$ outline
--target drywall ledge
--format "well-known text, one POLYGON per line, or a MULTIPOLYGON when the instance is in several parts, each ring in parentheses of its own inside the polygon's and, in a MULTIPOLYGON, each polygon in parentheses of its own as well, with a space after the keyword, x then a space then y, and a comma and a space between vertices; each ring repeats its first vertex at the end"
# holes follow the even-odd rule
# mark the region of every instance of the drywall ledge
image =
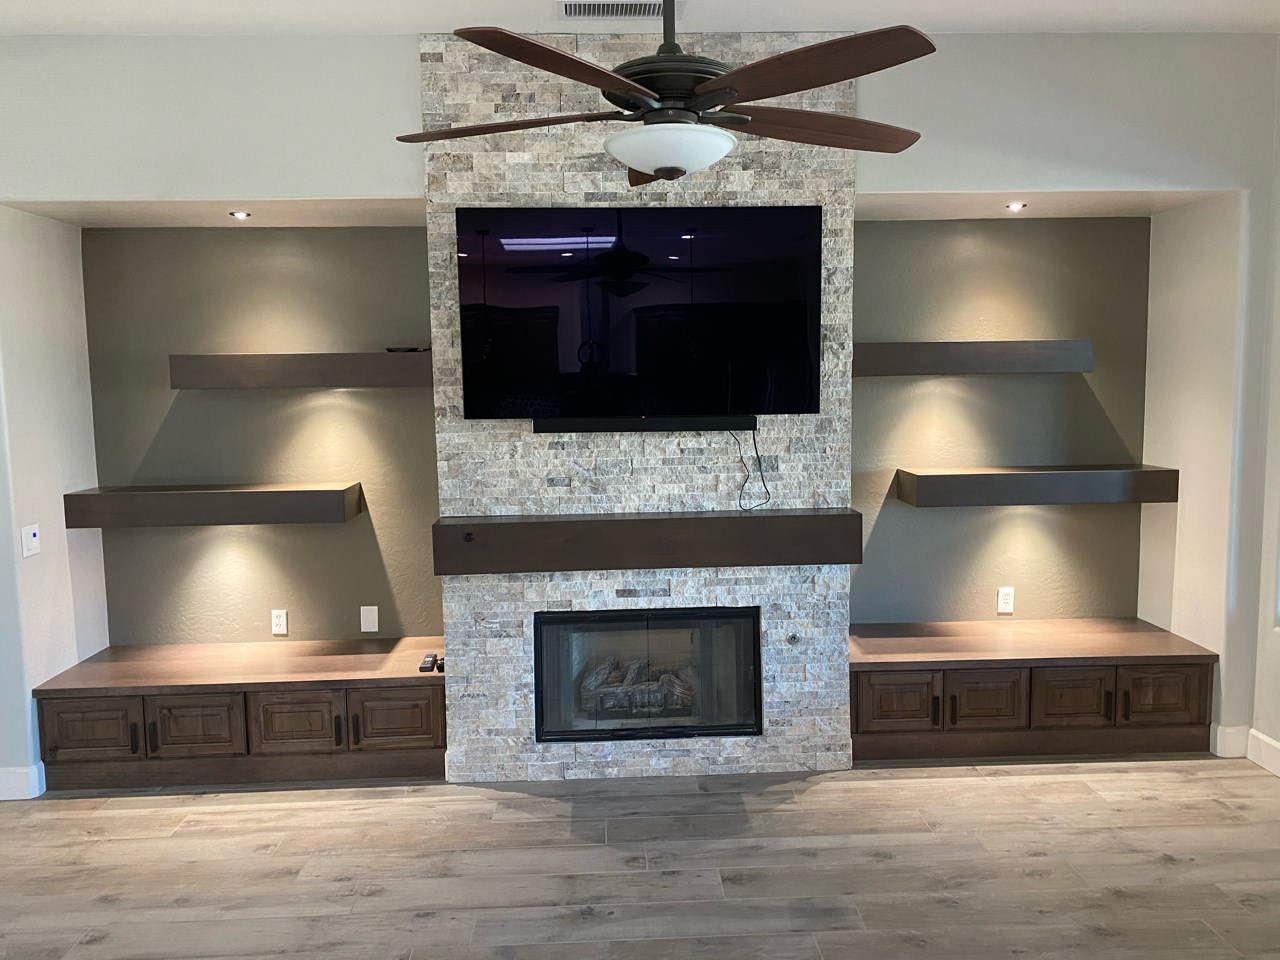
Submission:
POLYGON ((258 524, 345 523, 364 510, 363 490, 358 483, 154 486, 127 486, 90 489, 64 495, 64 510, 67 528, 108 528, 258 524))
POLYGON ((853 374, 854 378, 925 375, 1044 374, 1087 373, 1093 370, 1093 344, 1091 340, 1068 340, 954 341, 885 342, 857 343, 853 349, 853 374))
POLYGON ((897 499, 916 507, 1098 504, 1176 502, 1178 497, 1178 470, 1144 465, 1084 465, 1080 466, 1006 467, 956 469, 898 469, 894 488, 897 499))
POLYGON ((434 571, 440 575, 744 566, 777 566, 860 563, 862 554, 861 513, 845 508, 820 509, 524 516, 459 517, 442 518, 433 525, 434 571))
POLYGON ((410 352, 356 353, 244 354, 195 354, 169 355, 171 389, 370 388, 432 388, 432 353, 426 350, 410 352))

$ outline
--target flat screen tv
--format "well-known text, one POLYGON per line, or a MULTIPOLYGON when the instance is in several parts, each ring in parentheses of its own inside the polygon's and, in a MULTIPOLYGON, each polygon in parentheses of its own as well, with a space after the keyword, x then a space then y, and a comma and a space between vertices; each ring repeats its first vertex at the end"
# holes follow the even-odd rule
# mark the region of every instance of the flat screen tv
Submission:
POLYGON ((815 413, 819 411, 821 276, 821 207, 750 207, 692 208, 458 208, 457 213, 464 415, 468 419, 656 418, 815 413))

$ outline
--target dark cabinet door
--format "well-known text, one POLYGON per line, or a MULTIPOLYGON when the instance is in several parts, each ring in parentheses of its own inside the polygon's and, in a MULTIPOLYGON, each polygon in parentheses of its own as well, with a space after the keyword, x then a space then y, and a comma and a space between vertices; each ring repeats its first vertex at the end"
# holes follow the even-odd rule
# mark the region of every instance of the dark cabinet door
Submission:
POLYGON ((1079 668, 1033 668, 1031 692, 1031 727, 1038 729, 1094 727, 1110 727, 1116 723, 1116 667, 1084 667, 1079 668))
POLYGON ((249 693, 247 697, 249 720, 249 750, 254 755, 317 754, 341 753, 347 750, 347 739, 344 691, 323 689, 280 692, 249 693))
POLYGON ((858 729, 859 733, 927 731, 941 728, 942 671, 921 671, 917 672, 859 672, 858 707, 858 729))
POLYGON ((1029 723, 1028 699, 1029 671, 1025 669, 1005 669, 1001 670, 946 670, 945 684, 947 703, 945 727, 950 730, 1025 729, 1029 723))
POLYGON ((48 761, 105 760, 141 760, 146 757, 142 738, 143 706, 140 697, 108 697, 102 698, 40 701, 40 720, 43 758, 48 761))
POLYGON ((247 752, 244 698, 243 694, 211 694, 207 695, 151 696, 144 698, 148 755, 152 757, 218 757, 243 755, 247 752))
POLYGON ((347 690, 347 709, 350 725, 351 751, 367 751, 406 748, 428 748, 444 746, 443 686, 418 686, 387 688, 357 688, 347 690))
POLYGON ((1117 668, 1117 686, 1121 703, 1117 726, 1205 724, 1208 720, 1210 666, 1201 664, 1159 666, 1121 666, 1117 668))

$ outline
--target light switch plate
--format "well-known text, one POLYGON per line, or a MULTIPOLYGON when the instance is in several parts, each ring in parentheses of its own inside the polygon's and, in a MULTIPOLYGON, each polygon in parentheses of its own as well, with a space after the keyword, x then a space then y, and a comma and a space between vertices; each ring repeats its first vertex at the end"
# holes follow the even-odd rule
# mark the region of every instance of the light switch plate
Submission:
POLYGON ((1008 586, 1006 587, 999 587, 997 591, 997 615, 1012 615, 1014 612, 1014 587, 1008 586))
POLYGON ((21 527, 22 555, 24 559, 41 553, 41 547, 39 535, 39 524, 21 527))
POLYGON ((273 609, 271 612, 271 631, 273 636, 286 636, 288 632, 287 610, 281 609, 273 609))
POLYGON ((360 628, 362 632, 377 632, 379 628, 379 609, 376 605, 360 607, 360 628))

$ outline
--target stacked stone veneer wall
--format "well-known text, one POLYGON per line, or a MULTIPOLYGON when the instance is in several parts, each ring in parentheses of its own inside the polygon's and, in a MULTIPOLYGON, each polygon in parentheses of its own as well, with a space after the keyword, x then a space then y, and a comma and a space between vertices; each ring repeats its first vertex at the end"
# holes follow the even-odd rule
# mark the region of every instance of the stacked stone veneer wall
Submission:
MULTIPOLYGON (((840 768, 850 763, 847 641, 849 573, 847 566, 794 566, 445 577, 443 589, 450 779, 464 781, 840 768), (577 744, 538 744, 534 736, 532 615, 537 611, 701 606, 761 606, 764 733, 761 737, 683 739, 577 744)), ((528 421, 468 421, 463 418, 455 224, 457 206, 661 206, 820 205, 823 209, 823 280, 821 410, 818 415, 761 417, 759 442, 776 508, 837 507, 849 505, 854 159, 848 152, 741 136, 733 154, 713 169, 675 182, 630 189, 623 169, 603 153, 602 141, 616 125, 596 124, 549 128, 426 146, 426 192, 440 504, 442 516, 736 509, 742 470, 734 440, 725 433, 535 435, 528 421)), ((510 62, 452 36, 422 37, 424 123, 429 127, 603 109, 598 92, 510 62)), ((826 38, 801 34, 718 34, 681 37, 686 49, 736 65, 826 38)), ((539 39, 608 66, 655 51, 656 36, 543 36, 539 39)), ((852 82, 782 99, 778 103, 848 114, 855 112, 852 82)))

